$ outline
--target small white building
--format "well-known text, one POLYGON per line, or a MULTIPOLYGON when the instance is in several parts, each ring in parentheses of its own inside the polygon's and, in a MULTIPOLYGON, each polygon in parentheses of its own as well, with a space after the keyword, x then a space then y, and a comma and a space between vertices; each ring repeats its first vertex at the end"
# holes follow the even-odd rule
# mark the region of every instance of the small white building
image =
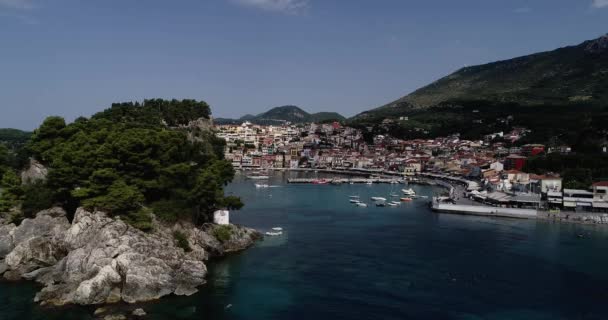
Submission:
POLYGON ((228 225, 229 223, 229 211, 227 210, 218 210, 214 212, 214 217, 213 219, 215 224, 222 225, 228 225))

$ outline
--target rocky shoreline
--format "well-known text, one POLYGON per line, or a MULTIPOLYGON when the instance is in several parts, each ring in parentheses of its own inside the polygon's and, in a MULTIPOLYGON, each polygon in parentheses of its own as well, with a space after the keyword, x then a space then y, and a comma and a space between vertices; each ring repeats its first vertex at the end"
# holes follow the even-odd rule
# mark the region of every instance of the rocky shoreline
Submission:
POLYGON ((35 281, 44 287, 36 294, 35 301, 43 306, 86 305, 103 305, 123 302, 129 304, 152 301, 171 294, 180 295, 191 295, 197 292, 197 287, 203 285, 207 274, 206 261, 211 258, 246 249, 262 236, 255 230, 234 225, 222 226, 207 224, 199 227, 183 222, 171 225, 154 221, 154 231, 147 233, 132 227, 118 218, 112 218, 101 212, 90 212, 80 207, 76 212, 73 221, 69 222, 62 208, 54 208, 39 212, 34 219, 26 219, 18 226, 0 221, 0 276, 9 281, 26 280, 35 281), (175 238, 177 233, 187 240, 186 246, 175 238))

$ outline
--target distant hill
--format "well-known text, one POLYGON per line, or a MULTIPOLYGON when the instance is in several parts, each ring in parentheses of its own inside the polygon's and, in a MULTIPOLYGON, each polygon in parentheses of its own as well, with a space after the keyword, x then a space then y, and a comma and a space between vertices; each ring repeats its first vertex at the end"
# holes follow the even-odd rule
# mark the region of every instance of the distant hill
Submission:
POLYGON ((512 103, 529 106, 558 104, 560 105, 582 103, 599 105, 608 103, 608 34, 597 39, 584 42, 578 45, 487 64, 463 68, 443 78, 408 95, 376 109, 359 114, 354 118, 380 118, 401 115, 413 110, 427 108, 452 102, 469 101, 488 101, 496 103, 512 103))
POLYGON ((463 68, 406 96, 378 108, 361 113, 350 119, 349 124, 357 126, 376 127, 376 131, 388 132, 396 136, 406 138, 420 138, 459 133, 468 138, 479 138, 488 133, 506 131, 518 125, 532 129, 532 133, 528 138, 532 141, 579 146, 578 150, 597 151, 600 145, 606 144, 608 128, 608 35, 585 42, 578 45, 482 65, 463 68))
POLYGON ((303 123, 333 121, 331 120, 340 121, 346 120, 343 116, 334 112, 320 112, 311 114, 296 106, 282 106, 273 108, 266 112, 256 115, 246 115, 238 119, 217 118, 213 121, 217 124, 235 124, 247 121, 258 124, 278 124, 286 122, 295 123, 303 123))
POLYGON ((0 128, 0 142, 10 147, 15 148, 25 145, 30 138, 32 133, 16 129, 4 128, 0 128))

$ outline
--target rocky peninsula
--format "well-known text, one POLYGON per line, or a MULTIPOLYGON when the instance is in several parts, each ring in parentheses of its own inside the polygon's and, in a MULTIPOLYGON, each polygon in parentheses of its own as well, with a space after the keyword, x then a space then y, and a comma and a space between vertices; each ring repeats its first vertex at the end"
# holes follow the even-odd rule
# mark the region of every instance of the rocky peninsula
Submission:
POLYGON ((42 305, 59 306, 71 304, 86 305, 101 305, 121 302, 132 303, 155 300, 167 295, 190 295, 196 292, 198 287, 204 284, 207 272, 206 263, 210 258, 245 249, 262 236, 255 230, 234 225, 222 226, 207 223, 199 227, 187 222, 168 224, 154 219, 152 231, 144 232, 122 221, 120 217, 109 217, 105 212, 90 212, 81 207, 77 210, 71 224, 62 208, 53 208, 36 213, 35 218, 23 220, 19 226, 0 220, 0 274, 7 280, 31 280, 40 283, 43 287, 34 300, 42 305))

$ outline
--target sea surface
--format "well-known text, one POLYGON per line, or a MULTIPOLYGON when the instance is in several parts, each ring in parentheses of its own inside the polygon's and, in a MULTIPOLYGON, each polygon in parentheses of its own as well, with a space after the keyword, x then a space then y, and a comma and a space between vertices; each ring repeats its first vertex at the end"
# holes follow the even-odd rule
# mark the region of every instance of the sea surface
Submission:
MULTIPOLYGON (((255 189, 254 182, 239 175, 227 191, 243 198, 246 205, 243 210, 231 213, 231 222, 267 231, 274 227, 284 227, 284 236, 267 238, 248 250, 210 263, 208 283, 195 295, 188 297, 170 297, 142 306, 148 313, 147 319, 452 319, 608 319, 608 227, 440 214, 431 213, 424 198, 395 208, 356 207, 349 203, 349 195, 358 195, 369 204, 371 196, 390 197, 390 193, 399 192, 403 185, 288 185, 285 179, 296 173, 277 173, 270 180, 271 188, 255 189)), ((2 283, 0 287, 0 320, 52 319, 91 319, 92 309, 80 307, 46 310, 31 302, 37 289, 32 283, 2 283)), ((418 194, 430 196, 439 190, 426 186, 411 186, 418 194)))

